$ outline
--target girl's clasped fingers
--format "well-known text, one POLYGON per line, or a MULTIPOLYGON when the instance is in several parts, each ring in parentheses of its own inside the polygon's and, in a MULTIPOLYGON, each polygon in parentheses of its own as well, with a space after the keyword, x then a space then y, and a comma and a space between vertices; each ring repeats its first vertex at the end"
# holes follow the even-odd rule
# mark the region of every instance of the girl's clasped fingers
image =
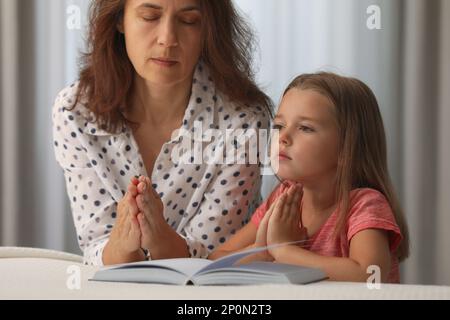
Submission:
POLYGON ((286 193, 285 203, 283 207, 282 213, 282 217, 283 219, 287 219, 289 216, 291 211, 292 203, 293 205, 293 200, 295 193, 295 186, 290 186, 286 193))
POLYGON ((285 205, 287 195, 288 194, 284 193, 277 199, 274 207, 272 215, 275 218, 273 219, 278 219, 282 218, 283 209, 285 205))
POLYGON ((260 247, 262 246, 266 246, 267 244, 267 233, 269 221, 274 209, 274 205, 273 203, 261 221, 259 225, 257 230, 255 244, 260 247))

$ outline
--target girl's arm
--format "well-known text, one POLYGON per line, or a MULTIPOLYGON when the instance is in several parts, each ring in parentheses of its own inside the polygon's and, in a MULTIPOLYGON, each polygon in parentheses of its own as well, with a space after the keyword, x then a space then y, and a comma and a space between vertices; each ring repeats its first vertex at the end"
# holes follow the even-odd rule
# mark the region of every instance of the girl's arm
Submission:
MULTIPOLYGON (((210 254, 209 259, 213 260, 233 253, 244 249, 248 249, 267 246, 267 238, 268 224, 274 208, 273 204, 265 214, 258 227, 252 222, 249 223, 223 245, 217 249, 217 250, 210 254)), ((267 250, 249 255, 239 261, 241 264, 256 261, 274 261, 274 259, 267 250)))
POLYGON ((208 259, 214 260, 241 250, 252 248, 254 244, 256 238, 257 228, 252 222, 250 222, 241 229, 227 241, 222 245, 212 252, 208 257, 208 259))
POLYGON ((297 246, 288 246, 271 249, 270 252, 277 262, 300 265, 308 267, 319 268, 327 274, 330 280, 339 281, 366 282, 368 278, 373 273, 367 272, 369 266, 379 266, 381 273, 381 282, 387 281, 391 266, 391 257, 389 247, 388 235, 386 231, 375 229, 367 229, 356 234, 352 239, 350 245, 350 252, 348 258, 340 257, 331 257, 323 256, 301 248, 297 246))

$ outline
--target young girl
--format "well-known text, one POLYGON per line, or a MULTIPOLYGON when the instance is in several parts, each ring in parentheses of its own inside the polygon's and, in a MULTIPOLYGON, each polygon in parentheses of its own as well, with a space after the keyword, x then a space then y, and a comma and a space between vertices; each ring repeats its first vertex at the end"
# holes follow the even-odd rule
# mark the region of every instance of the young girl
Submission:
POLYGON ((273 128, 279 130, 278 152, 274 153, 274 142, 272 148, 271 159, 278 158, 278 176, 283 181, 256 211, 249 223, 208 257, 214 259, 247 248, 304 240, 300 244, 280 246, 253 256, 250 260, 266 260, 318 268, 326 272, 331 280, 342 281, 366 281, 374 270, 381 270, 381 282, 399 283, 399 262, 408 256, 408 233, 406 224, 392 187, 387 168, 386 141, 382 119, 375 96, 365 84, 356 79, 343 77, 329 73, 299 75, 287 88, 275 119, 273 128))

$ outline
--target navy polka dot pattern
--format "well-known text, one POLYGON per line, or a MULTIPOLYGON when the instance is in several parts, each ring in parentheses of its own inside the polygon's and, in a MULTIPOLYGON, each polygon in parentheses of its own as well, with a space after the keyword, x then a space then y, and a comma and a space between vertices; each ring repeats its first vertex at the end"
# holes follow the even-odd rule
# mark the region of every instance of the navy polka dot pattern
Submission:
POLYGON ((89 121, 94 116, 85 106, 83 99, 71 110, 77 89, 77 83, 62 90, 56 99, 52 112, 55 157, 63 169, 79 244, 84 254, 85 264, 102 265, 102 254, 117 216, 117 203, 123 198, 131 177, 142 175, 149 176, 156 191, 160 196, 164 205, 164 216, 168 224, 185 239, 192 257, 204 258, 215 248, 224 242, 248 221, 249 215, 259 205, 261 177, 259 165, 236 161, 231 164, 220 164, 206 161, 181 163, 175 162, 171 155, 179 151, 182 139, 191 139, 192 143, 221 152, 222 143, 194 134, 189 137, 184 133, 196 131, 194 124, 200 122, 203 132, 211 128, 222 130, 269 128, 270 119, 261 107, 243 107, 230 102, 216 90, 210 79, 206 68, 199 65, 195 71, 191 98, 186 110, 182 127, 171 140, 164 144, 157 159, 152 173, 147 173, 130 127, 125 126, 115 134, 108 133, 89 121))

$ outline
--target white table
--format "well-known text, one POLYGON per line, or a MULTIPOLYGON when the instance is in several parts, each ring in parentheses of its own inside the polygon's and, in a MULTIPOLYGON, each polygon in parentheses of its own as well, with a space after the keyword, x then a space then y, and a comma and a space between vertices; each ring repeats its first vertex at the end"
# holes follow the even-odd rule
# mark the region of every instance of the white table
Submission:
POLYGON ((450 287, 442 286, 400 285, 392 285, 382 284, 380 289, 368 289, 367 284, 355 283, 333 282, 326 281, 307 285, 279 285, 203 287, 121 283, 108 283, 88 281, 98 268, 83 265, 79 256, 60 252, 40 249, 12 248, 0 247, 0 299, 59 299, 69 300, 90 299, 122 299, 191 300, 195 299, 204 300, 272 300, 327 299, 450 299, 450 287), (80 274, 79 289, 77 287, 77 281, 71 281, 80 274))

